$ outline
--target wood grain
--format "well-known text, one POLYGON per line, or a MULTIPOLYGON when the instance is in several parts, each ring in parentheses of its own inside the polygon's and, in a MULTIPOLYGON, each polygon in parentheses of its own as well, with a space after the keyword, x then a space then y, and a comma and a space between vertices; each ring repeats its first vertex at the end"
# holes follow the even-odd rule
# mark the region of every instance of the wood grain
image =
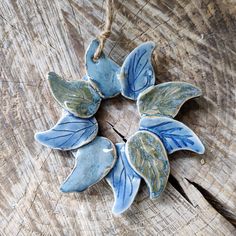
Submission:
MULTIPOLYGON (((149 201, 147 189, 143 183, 132 208, 120 217, 114 217, 111 212, 113 194, 107 183, 103 181, 81 194, 64 194, 59 192, 59 186, 73 168, 73 159, 68 152, 53 151, 35 142, 33 136, 35 132, 45 130, 53 126, 60 116, 61 110, 51 96, 45 75, 49 71, 54 71, 63 77, 72 80, 81 79, 85 72, 84 65, 84 53, 88 44, 100 31, 104 23, 104 1, 54 0, 47 1, 27 0, 1 0, 0 5, 0 93, 1 97, 0 122, 0 223, 1 235, 236 235, 236 213, 236 147, 235 143, 236 131, 235 123, 236 51, 236 0, 153 0, 149 1, 137 0, 133 1, 121 0, 115 1, 115 17, 112 36, 106 43, 105 52, 120 65, 128 53, 141 42, 152 40, 157 44, 153 59, 158 82, 175 81, 186 81, 199 86, 203 91, 204 97, 186 103, 177 118, 186 124, 198 134, 206 148, 206 152, 202 157, 185 151, 171 155, 171 176, 166 190, 159 200, 149 201)), ((120 97, 104 101, 97 115, 100 127, 100 133, 115 142, 125 141, 137 128, 139 118, 135 104, 120 97)))

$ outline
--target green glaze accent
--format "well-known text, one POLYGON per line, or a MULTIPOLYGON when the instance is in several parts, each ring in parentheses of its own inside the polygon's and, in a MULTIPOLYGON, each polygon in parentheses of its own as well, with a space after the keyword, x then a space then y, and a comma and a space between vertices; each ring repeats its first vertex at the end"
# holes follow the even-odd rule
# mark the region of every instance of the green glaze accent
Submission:
POLYGON ((138 131, 132 136, 127 140, 126 146, 126 152, 127 158, 130 164, 135 171, 144 179, 147 184, 149 188, 150 198, 155 198, 159 197, 164 190, 166 186, 170 170, 169 163, 166 151, 162 143, 159 138, 155 135, 147 131, 138 131))
POLYGON ((157 115, 159 114, 168 116, 175 117, 179 111, 182 105, 188 100, 192 98, 200 96, 202 93, 200 89, 195 86, 188 83, 182 82, 167 82, 151 87, 140 94, 137 101, 138 108, 140 115, 157 115))
POLYGON ((101 102, 101 98, 94 88, 86 81, 66 81, 53 72, 48 73, 48 77, 50 88, 55 99, 62 107, 71 113, 81 118, 88 118, 94 115, 99 107, 101 102))

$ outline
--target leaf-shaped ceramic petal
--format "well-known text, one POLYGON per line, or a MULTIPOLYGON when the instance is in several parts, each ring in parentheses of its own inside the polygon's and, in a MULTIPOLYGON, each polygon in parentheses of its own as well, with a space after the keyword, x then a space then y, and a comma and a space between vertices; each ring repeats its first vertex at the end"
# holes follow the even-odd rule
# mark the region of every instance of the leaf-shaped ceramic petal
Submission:
POLYGON ((119 72, 120 68, 116 63, 109 58, 102 52, 100 58, 96 61, 93 59, 95 52, 99 45, 99 41, 96 39, 91 42, 91 43, 88 48, 86 54, 86 68, 89 80, 93 85, 97 87, 100 92, 100 95, 104 98, 108 98, 113 97, 119 94, 120 92, 120 84, 117 76, 119 72))
POLYGON ((94 115, 100 106, 101 98, 94 88, 86 81, 66 81, 59 77, 56 73, 50 72, 48 75, 49 84, 53 95, 57 102, 65 109, 76 116, 83 118, 88 118, 94 115))
POLYGON ((127 158, 132 168, 142 177, 143 177, 149 188, 150 198, 158 198, 165 188, 168 178, 170 170, 169 163, 166 151, 162 143, 158 137, 152 133, 147 131, 138 131, 132 136, 128 140, 126 146, 126 151, 127 158))
POLYGON ((35 139, 40 143, 46 146, 54 149, 65 150, 69 150, 78 148, 92 141, 96 137, 98 130, 98 125, 96 119, 92 118, 84 119, 76 117, 73 115, 68 113, 63 116, 54 127, 49 130, 44 132, 40 132, 35 134, 35 139))
POLYGON ((125 144, 116 144, 117 155, 118 157, 116 164, 106 177, 106 179, 112 188, 114 193, 115 201, 112 212, 115 214, 120 214, 127 210, 133 202, 136 195, 138 191, 141 179, 137 174, 131 167, 128 162, 125 153, 125 144))
POLYGON ((151 58, 152 52, 155 46, 154 42, 147 42, 142 44, 136 48, 128 55, 123 64, 121 69, 119 78, 121 85, 121 91, 122 95, 132 100, 136 100, 139 94, 150 86, 154 85, 155 81, 155 76, 153 68, 151 62, 151 58))
POLYGON ((139 95, 137 103, 139 112, 142 115, 157 115, 159 114, 168 116, 175 117, 183 104, 188 100, 192 98, 200 96, 202 93, 200 89, 195 86, 188 83, 182 82, 168 82, 164 83, 151 87, 139 95))
POLYGON ((108 174, 108 173, 114 165, 116 160, 116 152, 115 147, 109 139, 102 137, 96 137, 93 141, 86 145, 78 149, 76 153, 72 152, 75 157, 75 164, 74 168, 71 173, 65 181, 60 188, 62 192, 81 192, 85 190, 99 181, 108 174))
POLYGON ((140 130, 146 130, 150 131, 155 134, 160 138, 169 154, 179 150, 189 150, 195 152, 199 154, 203 154, 205 150, 203 145, 202 143, 197 136, 192 130, 182 123, 171 118, 167 117, 159 116, 161 117, 155 116, 157 117, 145 117, 141 119, 140 124, 140 130))

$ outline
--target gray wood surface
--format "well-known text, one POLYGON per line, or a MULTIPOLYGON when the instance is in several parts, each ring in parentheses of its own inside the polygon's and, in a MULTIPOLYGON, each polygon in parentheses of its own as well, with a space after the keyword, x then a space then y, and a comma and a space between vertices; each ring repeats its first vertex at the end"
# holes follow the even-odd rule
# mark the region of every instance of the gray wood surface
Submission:
MULTIPOLYGON (((61 110, 51 96, 46 79, 46 72, 54 71, 67 79, 76 80, 84 76, 84 53, 88 44, 100 31, 104 23, 104 1, 54 0, 0 0, 0 7, 0 140, 0 235, 228 235, 235 235, 236 215, 236 130, 235 126, 236 48, 236 0, 171 0, 145 1, 141 0, 129 1, 121 0, 115 1, 115 17, 112 35, 106 44, 105 51, 120 66, 126 55, 141 42, 152 40, 157 44, 153 59, 158 82, 175 81, 186 81, 199 86, 203 91, 204 97, 186 103, 177 118, 185 123, 197 133, 206 147, 206 154, 200 156, 187 152, 180 152, 170 156, 171 168, 171 176, 166 190, 160 199, 152 201, 148 198, 148 191, 143 182, 134 204, 126 213, 119 217, 114 217, 111 212, 113 201, 113 194, 107 183, 103 181, 81 194, 64 194, 59 192, 59 186, 72 169, 74 160, 68 152, 61 152, 48 149, 35 142, 33 136, 35 132, 48 129, 59 119, 61 110)), ((100 127, 100 134, 109 138, 114 142, 121 142, 129 137, 137 128, 139 118, 135 104, 119 96, 103 102, 102 106, 97 115, 100 127)))

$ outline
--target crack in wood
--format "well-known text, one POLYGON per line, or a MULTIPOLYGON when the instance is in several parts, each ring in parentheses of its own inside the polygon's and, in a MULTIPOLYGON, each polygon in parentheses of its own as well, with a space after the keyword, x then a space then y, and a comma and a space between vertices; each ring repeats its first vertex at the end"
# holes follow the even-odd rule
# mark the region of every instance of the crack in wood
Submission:
POLYGON ((114 125, 107 121, 106 121, 111 127, 117 135, 121 137, 124 142, 128 141, 127 140, 124 135, 121 134, 118 130, 114 128, 114 125))
POLYGON ((232 212, 224 208, 224 204, 221 203, 214 195, 197 183, 196 183, 193 181, 191 181, 185 177, 185 179, 197 189, 203 196, 210 205, 221 215, 225 218, 236 227, 236 215, 232 212))
POLYGON ((177 179, 171 174, 170 173, 168 181, 172 184, 171 185, 184 197, 193 207, 193 204, 190 200, 185 192, 177 179))

